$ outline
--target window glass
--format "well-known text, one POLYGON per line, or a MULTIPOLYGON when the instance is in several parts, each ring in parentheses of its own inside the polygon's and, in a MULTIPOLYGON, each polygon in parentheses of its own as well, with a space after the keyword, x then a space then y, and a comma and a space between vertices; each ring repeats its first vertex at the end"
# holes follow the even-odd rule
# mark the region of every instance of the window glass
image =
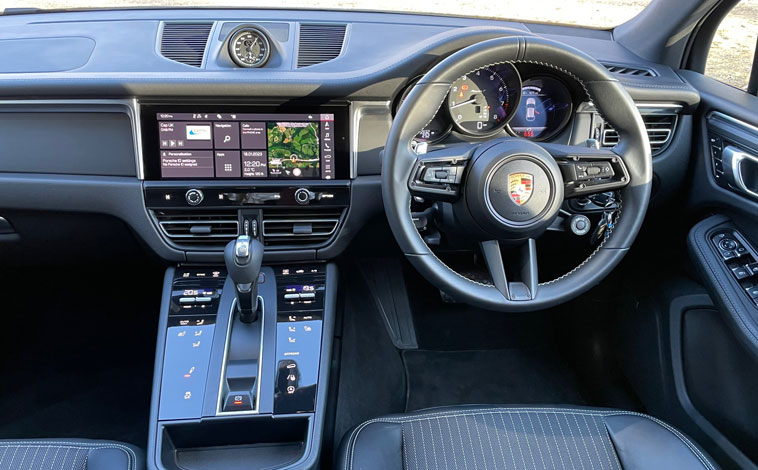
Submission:
POLYGON ((723 20, 714 37, 707 60, 705 74, 725 83, 744 90, 747 88, 758 36, 758 0, 742 0, 723 20))
POLYGON ((77 9, 160 7, 230 7, 253 8, 298 8, 328 10, 381 11, 436 14, 465 17, 478 17, 520 21, 566 24, 606 29, 616 26, 634 17, 648 5, 651 0, 506 0, 494 2, 470 0, 260 0, 252 2, 248 0, 0 0, 0 11, 6 8, 77 9))

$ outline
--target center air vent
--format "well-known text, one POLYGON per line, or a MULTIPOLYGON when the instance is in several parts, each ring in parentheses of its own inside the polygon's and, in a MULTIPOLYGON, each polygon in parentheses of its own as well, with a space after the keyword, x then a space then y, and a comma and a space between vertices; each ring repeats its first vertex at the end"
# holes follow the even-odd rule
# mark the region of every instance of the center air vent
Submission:
POLYGON ((201 67, 210 32, 214 23, 209 22, 201 23, 173 23, 169 22, 164 24, 161 36, 160 50, 162 55, 171 60, 195 67, 201 67))
POLYGON ((322 245, 329 241, 335 233, 342 217, 342 210, 338 209, 331 210, 263 210, 262 232, 265 245, 275 247, 300 247, 322 245))
POLYGON ((605 63, 601 64, 612 73, 619 75, 623 75, 641 77, 654 77, 658 75, 654 70, 647 68, 637 66, 633 66, 617 64, 611 64, 605 63))
POLYGON ((319 64, 336 58, 341 54, 345 37, 347 25, 343 24, 301 24, 299 30, 299 41, 297 65, 298 68, 319 64))
MULTIPOLYGON (((654 156, 662 152, 670 144, 677 121, 677 115, 673 114, 643 114, 642 116, 648 135, 651 147, 652 156, 654 156)), ((619 143, 619 136, 617 131, 608 123, 604 123, 602 129, 602 147, 612 147, 619 143)))
POLYGON ((239 224, 236 210, 229 211, 211 211, 207 212, 197 211, 155 211, 154 216, 162 233, 177 246, 184 248, 191 247, 213 249, 220 249, 239 234, 239 224))

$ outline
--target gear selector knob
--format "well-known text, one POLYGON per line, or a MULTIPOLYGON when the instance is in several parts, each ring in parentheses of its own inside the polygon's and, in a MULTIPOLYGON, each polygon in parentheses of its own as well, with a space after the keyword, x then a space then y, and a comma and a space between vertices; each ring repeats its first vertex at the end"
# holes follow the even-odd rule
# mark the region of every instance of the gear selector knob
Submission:
POLYGON ((240 314, 240 320, 245 323, 251 323, 257 320, 259 310, 258 299, 258 279, 264 251, 263 245, 257 240, 246 235, 242 235, 231 241, 225 247, 224 255, 226 267, 229 275, 234 284, 237 301, 237 309, 240 314))

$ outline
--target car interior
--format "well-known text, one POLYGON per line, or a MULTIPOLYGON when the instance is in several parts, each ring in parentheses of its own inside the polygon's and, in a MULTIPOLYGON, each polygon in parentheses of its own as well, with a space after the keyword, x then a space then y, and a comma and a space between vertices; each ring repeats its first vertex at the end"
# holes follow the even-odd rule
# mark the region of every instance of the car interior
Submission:
POLYGON ((734 10, 758 7, 753 0, 652 0, 630 19, 610 28, 446 14, 330 8, 194 7, 175 4, 142 8, 6 8, 0 15, 0 276, 4 289, 0 359, 0 470, 221 470, 758 469, 758 82, 755 21, 730 31, 753 42, 749 58, 722 57, 728 71, 745 70, 742 89, 708 72, 718 29, 734 10))

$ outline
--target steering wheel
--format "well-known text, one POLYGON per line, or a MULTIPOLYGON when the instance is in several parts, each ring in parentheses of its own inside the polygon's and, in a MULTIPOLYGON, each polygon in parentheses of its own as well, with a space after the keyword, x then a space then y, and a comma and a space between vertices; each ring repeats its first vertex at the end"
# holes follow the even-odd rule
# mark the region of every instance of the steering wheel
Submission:
POLYGON ((456 300, 491 310, 510 312, 539 310, 570 300, 597 284, 619 263, 632 244, 642 224, 649 202, 652 178, 652 158, 647 133, 637 107, 623 86, 599 63, 584 53, 564 44, 542 38, 512 36, 488 40, 462 49, 440 62, 417 82, 397 112, 384 151, 382 171, 382 191, 386 215, 397 242, 409 261, 430 282, 456 300), (532 142, 519 138, 501 138, 453 146, 424 153, 413 142, 415 134, 430 122, 446 98, 455 80, 484 67, 521 62, 536 63, 556 69, 573 77, 582 85, 601 116, 619 132, 619 143, 610 150, 532 142), (578 266, 559 278, 539 283, 535 240, 556 220, 565 199, 615 190, 619 196, 619 208, 595 251, 578 266), (491 278, 491 283, 478 282, 455 271, 436 256, 418 232, 411 213, 412 197, 446 204, 458 229, 479 244, 491 278), (500 245, 521 245, 519 266, 505 266, 500 245), (587 178, 588 167, 590 173, 601 177, 587 178))

